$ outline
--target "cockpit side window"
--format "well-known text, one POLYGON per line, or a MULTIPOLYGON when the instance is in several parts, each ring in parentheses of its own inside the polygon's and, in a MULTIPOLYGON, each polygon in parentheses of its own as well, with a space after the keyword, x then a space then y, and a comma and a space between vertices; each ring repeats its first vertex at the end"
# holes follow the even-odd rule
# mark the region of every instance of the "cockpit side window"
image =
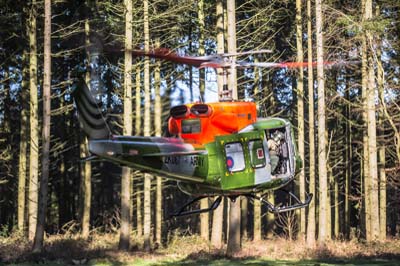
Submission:
POLYGON ((245 168, 245 161, 242 144, 239 142, 235 142, 233 143, 227 143, 225 146, 226 160, 226 164, 228 171, 232 172, 236 172, 243 171, 245 168))
POLYGON ((252 168, 260 168, 265 167, 266 162, 265 159, 265 152, 263 146, 263 142, 261 139, 257 139, 255 140, 251 140, 248 142, 250 154, 252 168))

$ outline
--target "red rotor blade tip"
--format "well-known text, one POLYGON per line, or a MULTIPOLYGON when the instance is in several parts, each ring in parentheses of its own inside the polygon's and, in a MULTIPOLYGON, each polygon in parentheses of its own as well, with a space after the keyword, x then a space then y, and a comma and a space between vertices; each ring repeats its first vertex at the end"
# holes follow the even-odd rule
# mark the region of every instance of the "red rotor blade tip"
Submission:
MULTIPOLYGON (((284 63, 279 63, 279 67, 294 68, 304 67, 308 67, 309 66, 309 62, 282 62, 284 63)), ((320 64, 325 65, 333 65, 336 63, 332 61, 324 61, 320 64)), ((311 66, 314 67, 318 65, 318 62, 314 61, 312 63, 311 61, 311 66)))

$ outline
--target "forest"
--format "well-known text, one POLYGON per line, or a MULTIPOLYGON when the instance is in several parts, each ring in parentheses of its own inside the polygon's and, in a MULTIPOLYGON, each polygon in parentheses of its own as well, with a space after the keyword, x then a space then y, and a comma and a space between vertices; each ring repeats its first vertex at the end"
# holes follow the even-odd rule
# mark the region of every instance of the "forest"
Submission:
MULTIPOLYGON (((287 255, 284 251, 272 251, 274 246, 285 246, 289 243, 305 247, 291 255, 298 258, 357 257, 369 258, 385 254, 400 261, 400 164, 400 2, 396 0, 225 0, 208 1, 204 0, 52 0, 1 0, 0 23, 0 262, 20 262, 48 256, 49 261, 58 257, 85 259, 108 256, 105 250, 132 252, 127 257, 140 251, 144 258, 158 250, 163 254, 192 252, 211 261, 226 256, 270 257, 277 259, 287 255), (166 136, 171 108, 180 104, 218 101, 224 82, 219 70, 208 67, 199 69, 190 65, 135 55, 134 50, 149 51, 164 47, 180 55, 197 56, 244 52, 238 58, 251 62, 300 62, 300 67, 267 67, 237 68, 228 83, 236 100, 256 102, 258 117, 280 117, 290 120, 293 126, 296 146, 303 166, 296 179, 285 187, 304 200, 308 192, 314 195, 309 207, 280 214, 272 213, 258 201, 240 196, 234 203, 226 197, 214 212, 171 218, 171 214, 191 198, 179 190, 174 180, 141 172, 102 160, 89 160, 88 138, 80 125, 72 92, 82 81, 99 91, 114 134, 136 136, 166 136), (351 254, 349 243, 360 250, 351 254)), ((279 206, 288 204, 288 199, 278 191, 270 190, 267 200, 279 206)), ((195 208, 208 208, 214 199, 205 197, 195 208)), ((181 265, 189 265, 193 259, 190 254, 181 265)))

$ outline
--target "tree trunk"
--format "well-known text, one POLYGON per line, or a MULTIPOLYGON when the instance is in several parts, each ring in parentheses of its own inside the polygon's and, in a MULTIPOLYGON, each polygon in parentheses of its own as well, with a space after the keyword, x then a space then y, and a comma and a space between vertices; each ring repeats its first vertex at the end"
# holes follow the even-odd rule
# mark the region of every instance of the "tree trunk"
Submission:
POLYGON ((336 240, 338 240, 340 236, 340 220, 341 222, 339 215, 340 215, 339 206, 340 208, 339 197, 339 177, 337 176, 333 176, 334 182, 334 205, 333 203, 334 209, 334 236, 336 240))
POLYGON ((141 108, 141 71, 140 62, 136 62, 135 79, 135 89, 136 87, 135 96, 135 135, 140 135, 142 131, 142 125, 141 120, 142 118, 141 113, 142 115, 141 108))
MULTIPOLYGON (((383 141, 379 148, 378 155, 379 153, 379 200, 380 236, 380 240, 385 240, 386 238, 386 201, 386 174, 385 170, 386 166, 386 149, 385 142, 383 141)), ((385 98, 384 91, 384 72, 381 60, 380 59, 382 55, 381 50, 382 41, 379 37, 379 46, 377 50, 377 57, 378 61, 377 68, 377 81, 378 93, 381 107, 381 111, 379 113, 379 128, 382 136, 385 136, 384 115, 385 117, 384 110, 385 106, 384 105, 385 98)), ((377 7, 376 16, 380 16, 380 9, 381 8, 377 7)))
MULTIPOLYGON (((274 237, 275 227, 275 214, 270 212, 267 212, 266 219, 267 223, 266 224, 267 229, 266 230, 266 236, 268 239, 272 239, 274 237)), ((274 192, 270 192, 269 194, 268 192, 268 197, 267 199, 270 203, 275 204, 275 201, 274 192)))
POLYGON ((347 239, 350 235, 350 197, 351 191, 352 169, 352 137, 351 132, 352 130, 350 118, 351 114, 350 93, 350 86, 346 85, 346 89, 345 96, 347 102, 346 105, 346 110, 345 117, 347 117, 345 133, 346 137, 345 150, 346 155, 345 156, 345 168, 346 166, 345 175, 345 183, 344 208, 344 234, 347 239))
POLYGON ((144 174, 144 217, 143 226, 144 246, 144 250, 146 251, 150 251, 151 247, 151 182, 152 176, 148 174, 144 174))
MULTIPOLYGON (((83 192, 82 211, 82 238, 87 239, 89 235, 90 225, 90 219, 91 197, 91 161, 85 161, 81 176, 82 180, 81 184, 82 188, 81 191, 83 192)), ((91 59, 90 52, 88 48, 91 44, 90 43, 90 28, 89 19, 85 19, 85 34, 86 56, 89 63, 91 59)), ((89 157, 89 153, 87 149, 88 145, 88 138, 83 136, 83 142, 81 146, 81 158, 89 157)), ((92 89, 90 86, 91 82, 91 75, 92 71, 86 71, 85 83, 92 89)))
MULTIPOLYGON (((135 79, 135 85, 136 89, 135 94, 135 135, 140 135, 142 131, 141 124, 142 115, 141 108, 141 71, 140 62, 136 62, 135 79)), ((136 229, 138 238, 142 236, 143 232, 142 209, 142 190, 140 185, 144 175, 140 173, 136 173, 136 179, 138 184, 135 185, 136 191, 136 225, 137 225, 136 229)))
POLYGON ((131 214, 130 216, 131 205, 130 196, 131 174, 131 169, 128 167, 122 167, 121 186, 121 222, 119 242, 119 247, 118 245, 119 250, 129 250, 130 242, 130 233, 131 229, 130 222, 131 214))
MULTIPOLYGON (((197 1, 198 21, 199 38, 198 40, 199 44, 198 53, 199 56, 203 56, 205 53, 205 35, 205 23, 204 4, 204 0, 199 0, 197 1)), ((201 99, 204 99, 205 95, 204 96, 205 90, 205 69, 200 69, 199 71, 199 75, 200 79, 199 84, 200 95, 201 99)))
POLYGON ((227 255, 231 255, 241 250, 241 237, 240 232, 241 226, 240 221, 241 223, 241 210, 240 205, 241 207, 240 197, 237 197, 235 201, 230 200, 229 217, 229 227, 228 234, 227 255))
MULTIPOLYGON (((362 37, 362 83, 362 94, 363 110, 362 114, 364 126, 363 131, 363 160, 362 164, 363 174, 361 177, 363 181, 364 210, 365 218, 364 216, 365 224, 365 229, 366 239, 371 239, 370 231, 370 216, 371 210, 370 196, 370 189, 369 160, 368 143, 367 120, 368 120, 367 113, 367 78, 368 74, 367 65, 367 42, 365 34, 362 37)), ((362 8, 364 14, 365 12, 365 0, 362 0, 362 8)), ((365 18, 363 14, 363 22, 365 18)))
MULTIPOLYGON (((123 101, 124 105, 123 122, 124 123, 123 130, 123 134, 128 136, 132 135, 132 56, 131 52, 132 48, 132 33, 133 35, 132 26, 132 0, 124 0, 125 12, 125 41, 124 64, 125 64, 124 71, 124 86, 123 101)), ((130 196, 131 188, 131 177, 132 175, 130 167, 122 167, 121 186, 121 223, 119 243, 119 250, 129 250, 130 242, 131 220, 131 200, 130 196)))
POLYGON ((143 225, 142 206, 142 185, 141 180, 144 180, 143 179, 143 174, 141 173, 137 173, 136 176, 136 180, 140 180, 141 181, 137 181, 138 184, 135 185, 136 191, 136 222, 137 226, 136 229, 138 238, 141 238, 143 235, 143 225), (140 187, 139 185, 140 183, 140 187))
MULTIPOLYGON (((253 203, 253 212, 254 216, 253 223, 253 241, 255 241, 256 242, 261 240, 261 204, 259 200, 254 200, 253 203)), ((260 196, 259 192, 257 196, 260 196)))
POLYGON ((242 197, 241 200, 241 232, 243 240, 248 238, 247 226, 248 228, 248 200, 246 197, 242 197))
POLYGON ((328 146, 328 149, 326 157, 327 178, 328 179, 327 184, 327 198, 326 219, 326 239, 329 240, 332 238, 332 203, 331 205, 332 199, 332 192, 331 188, 333 185, 334 181, 332 168, 329 159, 332 147, 331 139, 330 137, 328 141, 328 128, 325 128, 325 140, 328 146))
MULTIPOLYGON (((90 227, 90 221, 91 199, 91 162, 89 161, 85 161, 84 164, 83 177, 82 184, 83 200, 82 205, 83 203, 82 214, 82 238, 87 239, 89 235, 90 227)), ((89 153, 87 149, 88 145, 88 138, 84 137, 84 156, 83 158, 89 155, 89 153)))
MULTIPOLYGON (((224 53, 224 23, 224 14, 223 1, 221 0, 217 0, 216 3, 216 24, 217 44, 217 53, 222 54, 220 53, 224 53)), ((217 68, 217 79, 218 91, 218 95, 220 95, 223 89, 223 83, 222 69, 217 68)))
POLYGON ((311 0, 307 0, 307 39, 308 69, 307 67, 308 75, 308 100, 309 104, 308 108, 309 120, 308 126, 309 124, 309 193, 314 195, 314 199, 310 203, 308 209, 307 232, 307 244, 312 247, 315 243, 316 235, 316 221, 315 204, 317 196, 315 194, 316 190, 315 189, 315 131, 314 122, 315 124, 314 115, 314 88, 313 69, 312 64, 313 58, 312 54, 313 50, 312 43, 312 23, 311 4, 311 0))
MULTIPOLYGON (((151 248, 151 186, 151 182, 152 176, 146 173, 144 176, 144 239, 144 249, 148 252, 151 248)), ((143 130, 144 132, 144 136, 150 136, 150 125, 151 120, 150 113, 150 79, 149 58, 145 56, 144 69, 144 126, 143 130)), ((149 43, 149 15, 148 0, 143 0, 144 12, 144 48, 147 53, 150 50, 149 43)))
POLYGON ((224 201, 222 200, 219 206, 213 213, 212 226, 211 239, 211 243, 213 247, 217 248, 221 248, 222 246, 223 227, 224 211, 224 201))
POLYGON ((18 221, 18 230, 23 233, 25 229, 25 202, 27 170, 27 152, 28 130, 28 108, 27 104, 28 98, 28 84, 27 80, 29 76, 29 67, 27 64, 28 51, 24 50, 22 61, 23 66, 21 92, 21 115, 20 142, 19 159, 18 182, 18 213, 17 217, 18 221))
POLYGON ((38 200, 38 183, 39 151, 39 142, 38 119, 38 99, 37 76, 37 52, 36 29, 37 4, 36 0, 32 0, 32 5, 29 20, 29 45, 30 49, 29 70, 30 80, 29 84, 30 92, 30 144, 29 167, 29 180, 28 203, 28 239, 33 240, 36 231, 38 200))
MULTIPOLYGON (((236 53, 236 13, 235 0, 227 0, 227 43, 228 53, 236 53)), ((236 70, 233 66, 229 71, 229 76, 228 80, 229 90, 231 90, 231 96, 233 100, 237 100, 238 98, 237 85, 237 75, 236 70)), ((234 64, 231 65, 234 66, 234 64)))
MULTIPOLYGON (((230 200, 229 217, 229 230, 228 239, 227 254, 233 254, 237 252, 241 249, 241 238, 240 233, 241 225, 241 211, 240 209, 241 205, 240 201, 240 197, 237 197, 235 201, 230 200)), ((227 0, 227 18, 228 24, 227 35, 228 53, 236 53, 236 30, 235 7, 235 0, 227 0)), ((237 100, 237 90, 236 69, 231 68, 229 76, 229 88, 231 91, 231 95, 232 99, 237 100)))
POLYGON ((328 209, 330 208, 328 200, 328 183, 327 168, 326 147, 327 145, 325 137, 326 124, 325 117, 325 87, 324 83, 323 52, 323 27, 322 0, 316 0, 316 29, 317 63, 318 98, 318 153, 319 193, 319 242, 323 243, 328 240, 327 215, 328 209))
MULTIPOLYGON (((213 213, 212 228, 211 239, 211 243, 214 247, 218 248, 222 248, 223 225, 224 207, 224 201, 222 201, 220 205, 213 213)), ((217 20, 216 24, 217 38, 217 53, 224 53, 224 37, 223 4, 222 0, 217 0, 216 7, 216 12, 217 20)), ((223 77, 219 74, 223 73, 221 69, 217 69, 217 74, 218 94, 220 94, 223 88, 223 77)))
MULTIPOLYGON (((305 153, 304 151, 305 147, 304 142, 305 138, 304 129, 304 101, 303 99, 304 95, 304 91, 303 82, 304 78, 303 67, 299 67, 298 71, 297 84, 297 106, 298 136, 298 140, 299 156, 305 161, 305 153)), ((296 38, 297 62, 304 62, 303 53, 303 48, 302 39, 303 35, 302 26, 302 0, 296 0, 296 38)), ((299 185, 300 199, 303 203, 305 200, 305 172, 304 167, 302 167, 299 174, 299 185)), ((305 208, 300 208, 300 228, 299 232, 302 237, 304 237, 306 230, 306 221, 305 208)))
MULTIPOLYGON (((204 0, 198 0, 197 3, 198 18, 199 42, 198 55, 202 57, 205 53, 204 42, 205 36, 204 38, 205 25, 204 4, 204 0)), ((200 214, 200 234, 202 238, 208 241, 209 239, 209 213, 205 212, 200 214)), ((204 99, 205 95, 205 70, 200 68, 199 73, 199 81, 200 99, 204 99)), ((209 207, 208 197, 200 200, 200 208, 205 209, 209 207)))
MULTIPOLYGON (((378 240, 380 231, 379 220, 379 194, 378 174, 377 151, 376 128, 376 118, 375 95, 375 87, 376 89, 374 67, 376 64, 375 60, 373 59, 372 50, 375 46, 374 36, 370 30, 366 30, 367 39, 367 43, 370 48, 367 52, 368 72, 367 101, 368 141, 369 163, 369 168, 371 191, 370 195, 371 207, 371 236, 373 241, 378 240)), ((365 7, 365 20, 372 20, 372 0, 366 0, 365 7)))
POLYGON ((51 123, 50 125, 51 111, 51 0, 45 0, 44 5, 44 16, 45 20, 44 27, 44 63, 43 94, 43 123, 42 142, 43 140, 42 149, 43 149, 42 156, 42 176, 40 182, 40 190, 38 206, 38 216, 34 241, 33 246, 33 252, 39 252, 42 250, 43 244, 45 221, 47 204, 48 191, 49 169, 50 162, 49 158, 50 148, 50 131, 51 123))
MULTIPOLYGON (((154 73, 155 89, 154 118, 155 130, 155 135, 160 137, 162 134, 162 118, 161 120, 162 115, 161 92, 161 81, 160 72, 161 64, 160 60, 157 60, 155 69, 154 73)), ((162 242, 162 217, 163 213, 162 206, 162 179, 159 175, 156 178, 156 205, 155 207, 156 211, 155 215, 156 219, 155 232, 155 239, 156 243, 161 244, 162 242)), ((160 47, 160 42, 158 38, 156 41, 156 47, 160 47)))

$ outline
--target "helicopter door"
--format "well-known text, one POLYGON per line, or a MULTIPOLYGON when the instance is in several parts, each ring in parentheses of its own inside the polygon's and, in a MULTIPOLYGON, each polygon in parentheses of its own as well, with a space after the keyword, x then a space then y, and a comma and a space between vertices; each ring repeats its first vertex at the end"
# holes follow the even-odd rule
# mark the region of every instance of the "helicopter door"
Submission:
POLYGON ((252 139, 248 141, 248 145, 249 149, 251 166, 254 171, 254 185, 256 185, 267 182, 271 180, 271 167, 269 153, 265 139, 258 138, 260 139, 252 139))
POLYGON ((223 190, 232 189, 236 189, 250 187, 270 180, 270 168, 268 150, 263 132, 252 132, 220 136, 216 137, 218 149, 221 153, 219 164, 222 176, 221 181, 221 185, 223 190), (269 171, 267 170, 269 166, 269 171))

